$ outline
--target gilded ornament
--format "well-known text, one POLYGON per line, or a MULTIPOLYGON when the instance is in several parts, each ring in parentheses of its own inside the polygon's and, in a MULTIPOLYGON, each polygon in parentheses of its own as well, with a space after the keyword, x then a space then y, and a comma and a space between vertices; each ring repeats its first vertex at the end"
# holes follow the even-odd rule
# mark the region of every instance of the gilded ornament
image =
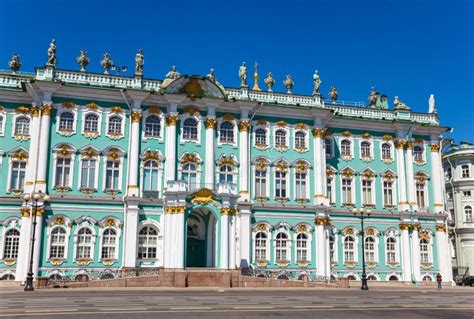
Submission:
POLYGON ((17 113, 26 114, 30 112, 30 108, 27 106, 20 106, 16 108, 16 111, 17 113))
POLYGON ((143 115, 139 112, 132 112, 131 115, 132 123, 139 123, 142 116, 143 115))
POLYGON ((307 261, 298 261, 298 266, 301 268, 307 268, 309 264, 309 262, 307 261))
POLYGON ((40 111, 40 109, 38 107, 34 106, 31 109, 31 113, 32 117, 39 117, 40 111))
POLYGON ((157 106, 152 106, 150 107, 149 107, 147 111, 148 111, 149 114, 160 114, 161 112, 160 108, 157 106))
POLYGON ((327 177, 330 177, 334 175, 334 171, 332 169, 328 168, 327 167, 326 172, 327 177))
POLYGON ((298 227, 298 231, 301 232, 306 232, 307 230, 307 229, 306 225, 301 225, 298 227))
POLYGON ((112 259, 103 259, 102 262, 105 266, 111 266, 114 262, 114 260, 112 259))
POLYGON ((313 128, 312 131, 313 136, 317 138, 322 138, 324 136, 325 130, 324 128, 313 128))
POLYGON ((444 225, 436 225, 436 231, 439 232, 446 232, 446 226, 444 225))
POLYGON ((248 121, 240 121, 239 126, 239 131, 243 131, 247 132, 248 131, 250 126, 250 122, 248 121))
POLYGON ((366 234, 369 236, 373 236, 375 234, 375 230, 373 228, 369 228, 368 230, 367 228, 366 234))
POLYGON ((261 91, 260 87, 259 89, 258 81, 259 77, 258 70, 258 64, 259 63, 255 62, 254 67, 254 76, 253 74, 254 80, 254 84, 252 90, 255 91, 261 91))
POLYGON ((288 266, 289 264, 289 262, 287 261, 279 261, 275 263, 277 264, 276 265, 281 268, 284 268, 288 266))
POLYGON ((433 263, 421 263, 420 266, 422 268, 426 270, 427 270, 431 269, 433 265, 431 264, 433 263))
POLYGON ((368 170, 366 171, 362 174, 363 179, 364 179, 368 180, 373 179, 374 175, 374 173, 372 171, 368 170))
POLYGON ((29 217, 30 215, 30 208, 26 207, 22 207, 20 210, 21 216, 24 217, 29 217))
POLYGON ((279 170, 280 171, 287 171, 288 169, 288 165, 284 162, 277 162, 279 163, 275 164, 275 169, 279 170))
POLYGON ((117 114, 122 112, 122 108, 119 106, 114 106, 111 108, 111 112, 114 113, 116 113, 117 114))
POLYGON ((361 138, 368 139, 371 137, 370 133, 366 132, 361 135, 363 137, 361 138))
POLYGON ((370 263, 367 263, 367 267, 370 269, 372 269, 376 267, 377 265, 377 263, 372 262, 368 262, 370 263))
POLYGON ((200 115, 199 109, 195 107, 191 106, 188 106, 183 109, 183 113, 186 114, 186 113, 190 115, 190 116, 194 116, 195 114, 200 115))
POLYGON ((63 262, 63 260, 55 258, 54 259, 50 259, 50 263, 54 266, 58 266, 62 264, 63 262))
POLYGON ((112 60, 110 58, 110 54, 106 52, 106 53, 103 54, 103 58, 100 62, 100 64, 104 70, 104 74, 109 74, 109 70, 114 64, 112 60))
POLYGON ((424 174, 420 173, 418 173, 418 175, 417 173, 415 177, 417 181, 417 182, 422 183, 424 183, 426 179, 426 176, 424 174))
POLYGON ((43 104, 42 107, 42 112, 43 116, 50 116, 53 110, 53 105, 51 104, 43 104))
POLYGON ((221 215, 223 216, 227 216, 232 217, 236 215, 236 210, 235 208, 223 207, 221 209, 221 215))
POLYGON ((287 90, 287 94, 292 94, 292 90, 295 83, 294 82, 292 79, 291 75, 287 74, 285 80, 283 82, 284 85, 287 90))
POLYGON ((117 160, 115 159, 119 158, 119 150, 115 148, 111 148, 109 152, 107 157, 109 158, 107 159, 117 160))
POLYGON ((275 80, 273 77, 273 76, 272 72, 269 72, 264 80, 264 82, 267 87, 267 91, 269 92, 273 92, 273 87, 276 81, 275 80))
POLYGON ((165 207, 165 213, 170 214, 184 214, 186 209, 186 207, 184 206, 169 206, 165 207))
POLYGON ((235 120, 235 116, 231 114, 227 113, 223 115, 223 120, 228 121, 233 121, 235 120))
POLYGON ((416 137, 415 142, 419 144, 423 144, 424 143, 424 139, 419 137, 420 138, 417 138, 416 137))
MULTIPOLYGON (((421 223, 415 223, 412 225, 412 229, 415 231, 419 231, 417 230, 421 229, 421 223)), ((422 235, 424 233, 429 234, 425 231, 423 233, 422 231, 422 235)))
POLYGON ((54 222, 55 225, 64 225, 65 221, 64 218, 60 217, 57 217, 54 222))
POLYGON ((438 144, 432 144, 430 145, 431 149, 431 152, 439 152, 440 148, 440 145, 438 144))
POLYGON ((175 126, 177 123, 179 119, 180 118, 176 115, 169 115, 166 119, 166 124, 169 126, 175 126))
POLYGON ((68 146, 66 145, 62 145, 59 151, 60 154, 64 157, 69 157, 70 155, 70 150, 68 146))
POLYGON ((381 138, 385 141, 389 141, 393 140, 393 136, 386 134, 388 135, 385 135, 381 138))
POLYGON ((81 49, 80 54, 76 59, 76 60, 80 67, 80 71, 83 72, 87 71, 86 70, 85 68, 86 68, 90 61, 90 60, 87 56, 87 52, 86 50, 82 50, 81 49))
POLYGON ((255 165, 257 170, 266 170, 267 165, 265 161, 266 160, 260 159, 256 162, 256 164, 255 165))
POLYGON ((16 259, 11 258, 7 258, 2 261, 4 262, 6 266, 11 266, 15 264, 16 263, 16 259))
POLYGON ((346 262, 345 265, 349 268, 354 268, 356 265, 356 263, 354 262, 346 262))
POLYGON ((214 205, 218 204, 213 200, 214 195, 210 189, 204 188, 202 188, 192 194, 193 198, 191 201, 192 205, 193 204, 197 203, 201 205, 212 204, 210 205, 214 205))
POLYGON ((260 125, 264 126, 268 124, 267 120, 263 119, 258 119, 257 122, 258 125, 260 125))
POLYGON ((351 135, 353 134, 349 131, 347 130, 343 132, 342 131, 342 136, 347 137, 353 136, 351 135))
POLYGON ((86 149, 83 153, 83 156, 90 158, 93 157, 97 156, 97 155, 96 151, 92 148, 90 148, 86 149))
POLYGON ((390 172, 388 172, 383 175, 381 176, 385 179, 390 181, 394 179, 395 177, 396 176, 392 173, 390 172))
POLYGON ((110 218, 108 219, 107 219, 106 223, 105 223, 107 227, 115 227, 116 225, 115 221, 113 221, 115 220, 110 218))
POLYGON ((62 106, 65 108, 70 109, 75 108, 75 103, 70 101, 64 101, 63 103, 62 101, 62 106))
POLYGON ((9 66, 11 70, 13 75, 14 75, 20 70, 21 66, 20 57, 19 55, 15 53, 12 57, 10 61, 8 62, 8 66, 9 66))
POLYGON ((331 221, 329 217, 325 216, 319 216, 315 218, 315 224, 318 226, 327 226, 331 224, 331 221))
POLYGON ((90 259, 76 259, 75 262, 79 265, 85 266, 86 265, 90 264, 92 260, 90 259))
POLYGON ((12 158, 16 160, 24 161, 28 159, 28 153, 27 153, 23 151, 20 150, 18 151, 17 152, 13 154, 12 158))
POLYGON ((146 154, 143 159, 143 161, 154 160, 160 161, 160 157, 158 151, 154 151, 148 150, 146 153, 146 154))
POLYGON ((304 130, 308 128, 308 126, 304 123, 298 123, 295 125, 295 129, 304 129, 304 130))
POLYGON ((281 120, 277 122, 276 121, 276 125, 280 127, 286 127, 287 125, 287 123, 285 121, 281 120))
POLYGON ((192 101, 196 101, 196 97, 203 97, 205 92, 204 91, 201 86, 198 80, 198 78, 193 77, 189 79, 189 80, 183 88, 183 90, 192 101))
POLYGON ((413 147, 413 143, 411 142, 407 142, 406 144, 406 148, 407 150, 411 150, 413 147))
POLYGON ((342 176, 344 176, 346 178, 352 178, 354 176, 354 172, 348 169, 347 169, 342 172, 342 176))
POLYGON ((406 144, 406 141, 402 140, 398 139, 400 140, 397 140, 395 144, 397 149, 403 149, 405 144, 406 144))
POLYGON ((236 163, 232 156, 228 155, 230 156, 225 156, 220 160, 220 164, 223 165, 228 164, 235 167, 236 163))
POLYGON ((296 165, 296 172, 300 173, 304 173, 306 172, 308 167, 306 163, 303 161, 299 161, 296 165))
POLYGON ((197 156, 193 153, 186 153, 183 157, 180 162, 183 163, 199 163, 199 160, 197 156))
POLYGON ((216 118, 212 117, 207 117, 205 121, 205 128, 208 129, 216 129, 217 125, 217 121, 216 118))
POLYGON ((258 226, 258 230, 262 231, 266 231, 266 225, 264 224, 259 224, 258 226))
POLYGON ((91 102, 87 104, 86 107, 87 109, 92 110, 96 110, 100 107, 96 104, 97 103, 91 102))

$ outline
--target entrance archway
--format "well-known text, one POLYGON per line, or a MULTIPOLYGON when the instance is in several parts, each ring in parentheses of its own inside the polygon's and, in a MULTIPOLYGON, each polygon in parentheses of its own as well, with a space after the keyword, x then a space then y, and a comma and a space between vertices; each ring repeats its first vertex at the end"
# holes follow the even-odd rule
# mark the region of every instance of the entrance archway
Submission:
POLYGON ((206 209, 196 209, 189 214, 186 221, 186 267, 210 267, 208 268, 216 267, 217 263, 216 258, 217 243, 216 239, 217 235, 216 227, 217 223, 217 219, 213 213, 206 209))

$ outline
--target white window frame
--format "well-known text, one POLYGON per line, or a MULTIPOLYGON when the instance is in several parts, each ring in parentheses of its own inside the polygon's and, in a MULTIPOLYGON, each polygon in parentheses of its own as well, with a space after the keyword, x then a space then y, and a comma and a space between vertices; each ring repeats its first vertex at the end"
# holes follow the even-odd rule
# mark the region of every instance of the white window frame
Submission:
POLYGON ((273 195, 274 198, 285 199, 289 199, 291 190, 290 187, 290 180, 289 182, 290 174, 290 169, 289 164, 284 161, 283 161, 286 166, 287 164, 287 169, 285 170, 278 169, 276 166, 273 166, 273 195), (284 173, 285 173, 285 177, 281 179, 285 184, 285 195, 286 196, 282 197, 283 196, 277 197, 277 172, 284 173))
MULTIPOLYGON (((87 137, 93 137, 93 138, 97 137, 101 135, 102 123, 102 113, 104 112, 97 110, 85 110, 83 111, 82 112, 82 123, 81 134, 87 137), (98 125, 97 128, 97 132, 93 132, 85 131, 85 120, 87 115, 90 115, 88 114, 93 114, 97 116, 98 125)), ((107 122, 107 127, 108 125, 108 120, 107 122)), ((107 129, 108 131, 108 126, 107 129)))
POLYGON ((18 136, 20 137, 24 137, 26 139, 30 138, 32 131, 32 117, 28 114, 14 114, 13 118, 12 129, 12 137, 14 138, 18 136), (16 133, 16 129, 17 121, 20 118, 27 118, 29 121, 28 130, 28 134, 17 135, 16 133))
POLYGON ((237 147, 238 139, 238 134, 239 134, 237 121, 234 119, 225 119, 222 117, 217 119, 217 144, 218 146, 227 145, 232 145, 233 147, 237 147), (231 142, 225 142, 221 141, 221 126, 226 122, 232 123, 233 141, 231 142))
POLYGON ((474 220, 473 209, 473 205, 468 204, 463 207, 463 219, 465 223, 472 223, 474 227, 474 220), (469 208, 470 212, 470 220, 468 220, 466 212, 469 208))
POLYGON ((359 143, 359 155, 361 160, 366 161, 372 161, 374 158, 374 144, 371 140, 365 139, 360 139, 358 145, 359 143), (370 156, 368 157, 364 157, 362 153, 362 145, 363 143, 367 143, 369 144, 369 148, 370 156))
MULTIPOLYGON (((303 172, 298 172, 297 168, 293 166, 296 164, 293 164, 291 171, 293 178, 292 177, 293 183, 292 183, 293 188, 292 197, 293 200, 301 199, 308 200, 310 199, 310 172, 309 165, 310 164, 305 161, 307 169, 303 172), (305 185, 304 189, 305 195, 304 197, 298 197, 296 196, 297 192, 297 184, 296 186, 297 179, 296 174, 299 174, 297 173, 302 173, 306 174, 304 179, 305 185)), ((299 162, 298 159, 295 163, 299 162)))
POLYGON ((424 194, 424 207, 420 207, 418 204, 417 188, 417 184, 418 182, 416 177, 418 176, 416 174, 413 182, 415 183, 415 198, 417 205, 419 209, 428 210, 429 208, 429 193, 428 184, 429 180, 428 179, 428 175, 424 174, 423 188, 424 194))
POLYGON ((350 263, 354 263, 357 264, 358 262, 358 244, 359 246, 358 240, 359 242, 357 234, 352 234, 350 235, 344 235, 342 238, 343 258, 344 264, 350 263), (346 249, 345 242, 347 237, 351 237, 354 239, 353 244, 353 250, 352 248, 353 254, 353 260, 347 260, 346 257, 346 249))
POLYGON ((5 130, 7 119, 7 113, 3 110, 0 109, 0 116, 2 119, 2 121, 0 123, 0 136, 5 136, 5 130))
POLYGON ((398 236, 390 235, 388 236, 386 236, 384 243, 385 260, 387 265, 392 264, 399 264, 399 253, 400 255, 399 249, 399 245, 400 245, 399 241, 398 236), (388 243, 389 239, 391 239, 395 240, 394 247, 394 251, 393 251, 395 259, 394 261, 389 261, 388 254, 389 252, 387 248, 388 243))
POLYGON ((356 194, 355 187, 355 175, 351 176, 353 177, 348 177, 344 176, 344 169, 339 175, 340 188, 341 200, 341 204, 343 205, 348 204, 352 205, 356 203, 356 199, 355 194, 356 194), (343 190, 344 185, 343 184, 343 180, 346 179, 347 179, 351 181, 351 202, 344 202, 345 198, 343 190))
POLYGON ((434 264, 433 263, 433 239, 430 235, 430 238, 426 239, 427 238, 419 238, 419 243, 418 241, 419 249, 419 253, 420 263, 434 264), (426 240, 427 242, 427 251, 425 252, 422 251, 421 246, 421 242, 422 240, 426 240), (428 258, 428 260, 427 261, 423 261, 422 254, 426 253, 428 258))
POLYGON ((100 227, 99 230, 99 261, 110 260, 118 260, 119 254, 120 233, 120 229, 116 227, 100 227), (104 248, 108 247, 112 247, 112 245, 108 244, 105 246, 104 234, 107 230, 111 230, 115 231, 115 238, 114 253, 112 257, 108 257, 104 258, 103 256, 103 252, 104 248))
POLYGON ((7 226, 7 224, 6 223, 4 228, 3 226, 2 234, 0 242, 1 245, 0 250, 1 253, 0 260, 10 259, 17 260, 19 255, 21 254, 20 249, 21 234, 21 230, 17 227, 13 226, 7 226), (6 245, 7 233, 12 230, 16 230, 19 233, 18 238, 18 242, 16 248, 17 253, 17 257, 16 258, 6 257, 5 255, 6 251, 5 246, 6 245))
POLYGON ((77 226, 75 230, 73 238, 74 238, 74 250, 73 255, 74 253, 73 260, 75 261, 79 259, 78 254, 79 242, 78 244, 79 231, 84 228, 89 229, 91 232, 91 243, 87 246, 90 246, 91 250, 91 254, 90 258, 85 260, 95 261, 95 253, 96 233, 94 225, 89 223, 90 222, 85 221, 77 226))
POLYGON ((273 243, 274 263, 283 262, 292 262, 292 258, 291 254, 292 250, 292 243, 291 236, 288 229, 284 228, 280 228, 274 232, 273 241, 273 243), (279 234, 285 234, 286 236, 286 247, 284 248, 279 248, 277 247, 277 243, 278 239, 277 238, 279 234), (277 251, 278 249, 286 252, 286 259, 277 259, 277 251))
MULTIPOLYGON (((21 162, 25 163, 25 167, 24 170, 25 174, 24 181, 26 182, 27 177, 28 163, 28 159, 22 160, 14 158, 10 153, 9 159, 8 176, 6 188, 6 193, 12 193, 11 185, 13 176, 12 171, 13 173, 13 162, 21 162)), ((24 183, 21 189, 17 189, 23 191, 25 188, 25 184, 26 183, 24 183)), ((28 154, 27 152, 24 153, 28 154)))
POLYGON ((345 160, 352 160, 354 157, 354 143, 353 139, 348 137, 344 137, 339 139, 339 149, 341 156, 342 159, 345 160), (350 155, 343 155, 342 149, 342 145, 343 141, 348 141, 350 144, 350 155))
POLYGON ((140 226, 137 232, 137 256, 136 254, 137 261, 146 261, 157 262, 161 259, 161 255, 162 245, 160 244, 161 238, 161 229, 155 223, 145 222, 140 225, 140 226), (140 232, 147 227, 150 227, 155 229, 156 233, 156 245, 146 244, 143 247, 147 249, 147 253, 146 254, 147 258, 140 258, 140 245, 139 240, 140 232), (149 247, 150 248, 155 248, 156 250, 156 257, 154 258, 148 258, 149 253, 148 252, 149 247))
POLYGON ((159 114, 155 113, 149 113, 147 110, 144 114, 142 121, 142 139, 147 140, 156 140, 160 142, 164 142, 164 131, 165 121, 163 113, 160 112, 159 114), (160 122, 160 128, 159 135, 158 137, 152 136, 147 136, 146 133, 146 120, 152 116, 157 116, 160 122))
POLYGON ((426 148, 424 144, 422 143, 414 143, 412 149, 412 153, 413 163, 420 165, 422 165, 426 163, 426 148), (422 151, 421 155, 422 159, 419 161, 416 160, 415 154, 414 149, 415 151, 415 147, 420 147, 422 151))
POLYGON ((68 229, 69 228, 62 225, 55 225, 48 230, 48 247, 47 254, 46 258, 49 260, 56 259, 63 260, 67 260, 68 252, 69 233, 68 229), (52 246, 53 242, 52 243, 53 237, 53 232, 57 229, 62 229, 66 232, 64 234, 65 240, 63 245, 59 245, 64 247, 64 252, 62 257, 51 257, 52 246))
POLYGON ((75 159, 76 155, 75 153, 77 150, 68 144, 57 144, 53 149, 53 160, 52 181, 51 189, 56 189, 58 185, 53 185, 56 184, 57 168, 59 158, 70 158, 70 171, 69 178, 66 185, 60 186, 68 188, 72 190, 74 177, 74 173, 75 159), (64 155, 60 154, 61 148, 63 146, 68 146, 68 154, 64 155))
POLYGON ((394 146, 392 141, 381 141, 380 144, 380 148, 379 146, 380 151, 379 156, 380 154, 380 159, 385 162, 393 162, 394 158, 394 146), (384 144, 386 144, 390 146, 390 158, 388 159, 384 159, 383 156, 383 152, 382 148, 384 144))
MULTIPOLYGON (((363 173, 358 176, 360 176, 359 181, 361 205, 372 206, 376 207, 376 180, 375 175, 372 176, 374 177, 368 178, 364 177, 364 171, 363 173), (364 181, 370 181, 371 183, 370 189, 371 195, 370 203, 364 203, 365 194, 364 193, 364 187, 363 185, 364 181)), ((374 174, 375 173, 369 170, 372 174, 374 174)))
POLYGON ((108 112, 106 118, 106 128, 105 126, 106 132, 106 136, 112 139, 119 139, 124 137, 124 133, 126 124, 126 117, 121 113, 112 112, 108 112), (121 119, 120 132, 118 133, 110 133, 109 130, 110 119, 114 117, 118 117, 121 119))
POLYGON ((119 148, 115 146, 110 146, 104 151, 104 155, 102 157, 102 189, 104 192, 111 191, 115 191, 122 192, 123 184, 123 173, 124 157, 125 153, 119 148), (118 169, 119 173, 118 182, 119 188, 117 189, 107 189, 106 187, 107 169, 107 163, 109 155, 109 154, 112 149, 116 149, 118 157, 117 159, 114 159, 119 161, 119 167, 118 169))
POLYGON ((391 182, 392 184, 392 202, 391 207, 396 207, 398 202, 397 193, 397 184, 396 180, 395 175, 394 173, 390 171, 390 173, 394 176, 391 180, 387 178, 383 175, 387 173, 386 172, 381 174, 380 183, 381 190, 382 202, 383 207, 388 207, 388 205, 385 200, 385 191, 384 182, 391 182))
POLYGON ((95 160, 96 164, 94 176, 94 182, 93 189, 97 191, 98 189, 98 184, 100 165, 100 160, 99 156, 94 156, 90 157, 86 156, 83 154, 81 154, 79 160, 79 175, 77 187, 80 189, 82 188, 81 184, 82 184, 83 175, 82 174, 83 164, 85 160, 95 160))
POLYGON ((257 230, 253 232, 252 231, 253 249, 253 262, 265 261, 266 262, 270 261, 270 248, 271 234, 265 230, 257 230), (256 252, 257 248, 256 243, 257 238, 256 237, 258 233, 262 233, 266 235, 265 244, 265 259, 257 259, 256 252))
POLYGON ((332 136, 328 136, 323 139, 323 145, 325 152, 326 158, 329 159, 334 157, 334 138, 332 136), (330 154, 327 153, 326 148, 326 141, 329 141, 330 145, 329 147, 331 151, 330 154))
POLYGON ((459 175, 461 179, 466 179, 471 178, 471 168, 469 164, 470 163, 461 163, 459 167, 460 167, 460 175, 459 175), (467 166, 467 170, 468 176, 465 177, 464 174, 464 168, 462 168, 466 166, 467 166))
POLYGON ((303 129, 294 129, 293 132, 293 147, 295 151, 300 152, 307 152, 309 149, 309 135, 307 130, 303 129), (296 144, 296 134, 299 133, 303 133, 304 135, 304 147, 297 147, 296 144))
MULTIPOLYGON (((265 175, 265 186, 266 184, 265 191, 265 196, 263 197, 269 198, 270 196, 270 191, 272 174, 270 168, 269 164, 267 160, 265 160, 265 168, 264 170, 266 174, 265 175)), ((256 199, 256 189, 255 185, 256 179, 256 173, 257 169, 256 165, 258 162, 258 158, 257 161, 253 163, 252 164, 252 171, 253 181, 252 179, 253 184, 251 188, 252 190, 252 197, 256 199)))
POLYGON ((306 224, 299 224, 294 228, 297 230, 299 229, 301 225, 305 225, 306 231, 295 231, 293 235, 293 240, 295 243, 295 262, 307 261, 309 264, 312 260, 312 234, 311 232, 312 228, 310 225, 306 224), (299 235, 302 234, 306 235, 306 242, 307 240, 305 251, 306 249, 306 259, 303 259, 299 260, 298 257, 298 235, 299 235))
POLYGON ((268 149, 270 144, 270 128, 266 125, 256 125, 253 127, 252 136, 252 143, 255 148, 262 150, 268 149), (265 142, 267 142, 263 145, 256 144, 256 131, 259 129, 263 129, 265 132, 265 142))
MULTIPOLYGON (((364 236, 364 241, 368 240, 366 239, 369 238, 370 238, 374 240, 374 252, 373 250, 374 256, 374 260, 372 260, 370 261, 367 257, 367 248, 368 247, 364 246, 366 255, 365 258, 366 263, 378 263, 379 261, 379 237, 377 232, 376 234, 372 235, 364 236)), ((365 242, 364 243, 365 246, 365 242)))
POLYGON ((77 112, 75 109, 71 109, 59 108, 56 115, 56 133, 61 134, 59 135, 69 136, 75 134, 77 129, 77 112), (72 130, 70 130, 60 129, 61 119, 61 115, 65 113, 71 113, 73 116, 72 130))
POLYGON ((272 137, 273 143, 273 147, 279 151, 284 151, 288 150, 289 146, 289 136, 290 132, 288 128, 289 127, 275 126, 273 128, 273 139, 272 137), (276 140, 276 133, 281 130, 284 132, 285 132, 285 145, 277 145, 276 140))
POLYGON ((201 145, 201 135, 202 129, 201 116, 199 115, 190 115, 186 113, 181 116, 180 123, 180 142, 181 144, 188 143, 196 143, 197 145, 201 145), (183 129, 184 122, 189 118, 193 118, 197 123, 197 139, 195 140, 189 139, 185 139, 184 136, 184 127, 183 129))

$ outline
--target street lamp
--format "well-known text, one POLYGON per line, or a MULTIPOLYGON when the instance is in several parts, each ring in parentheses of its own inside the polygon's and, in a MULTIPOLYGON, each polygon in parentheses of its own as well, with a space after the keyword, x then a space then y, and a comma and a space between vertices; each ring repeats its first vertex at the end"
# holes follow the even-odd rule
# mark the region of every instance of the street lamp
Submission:
POLYGON ((36 227, 37 221, 36 222, 38 207, 41 205, 38 205, 38 201, 42 199, 43 202, 41 206, 50 199, 49 195, 42 193, 40 190, 39 192, 30 194, 24 194, 23 198, 25 206, 32 206, 32 216, 33 220, 32 225, 33 228, 31 240, 31 245, 29 265, 29 269, 27 274, 26 283, 24 291, 34 291, 33 282, 33 267, 34 251, 34 247, 36 227))
POLYGON ((366 270, 365 267, 365 249, 364 228, 364 213, 368 217, 371 213, 371 209, 359 208, 360 209, 355 208, 351 211, 354 215, 354 216, 359 218, 361 222, 361 226, 362 248, 362 283, 361 290, 368 290, 366 270))

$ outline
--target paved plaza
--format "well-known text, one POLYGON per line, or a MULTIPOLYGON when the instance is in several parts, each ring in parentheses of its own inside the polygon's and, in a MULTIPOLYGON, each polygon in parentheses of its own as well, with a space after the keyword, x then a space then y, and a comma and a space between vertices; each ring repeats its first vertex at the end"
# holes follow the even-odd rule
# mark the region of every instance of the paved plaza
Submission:
POLYGON ((72 289, 38 290, 32 293, 27 293, 20 291, 4 291, 0 293, 0 318, 62 318, 66 319, 79 318, 174 318, 253 318, 379 318, 389 319, 394 318, 434 318, 470 319, 474 318, 474 289, 449 287, 440 291, 432 288, 400 288, 396 289, 376 288, 365 292, 355 288, 349 289, 308 289, 304 290, 288 289, 234 289, 230 290, 214 289, 175 289, 171 290, 155 289, 72 289))

